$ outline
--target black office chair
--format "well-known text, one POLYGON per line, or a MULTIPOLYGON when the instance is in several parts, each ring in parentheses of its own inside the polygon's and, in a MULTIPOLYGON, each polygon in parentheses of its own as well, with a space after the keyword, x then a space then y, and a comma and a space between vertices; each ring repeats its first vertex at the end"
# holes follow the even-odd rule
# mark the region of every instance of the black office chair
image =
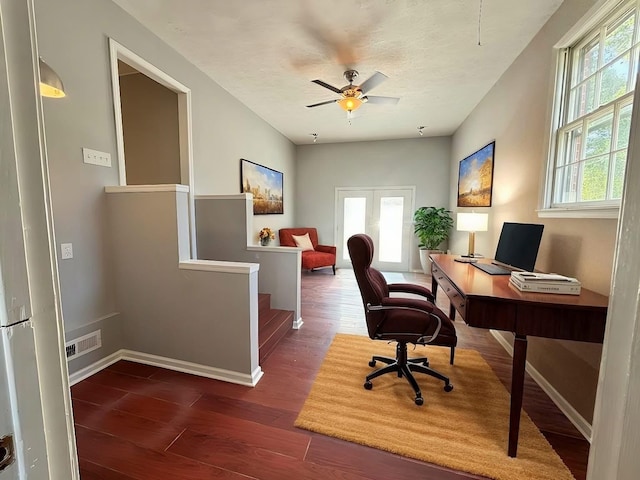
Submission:
POLYGON ((364 388, 370 390, 372 386, 371 380, 385 374, 395 372, 400 377, 405 377, 414 389, 416 405, 422 405, 424 401, 418 384, 411 372, 424 373, 444 381, 444 389, 447 393, 453 389, 448 377, 430 368, 428 359, 424 357, 409 359, 407 353, 407 344, 428 344, 444 346, 451 348, 450 363, 453 364, 454 353, 457 340, 455 329, 450 319, 434 304, 435 298, 427 288, 414 284, 388 284, 382 274, 371 266, 374 250, 372 239, 364 234, 358 234, 349 238, 347 244, 356 279, 362 296, 369 336, 374 340, 397 341, 396 358, 373 356, 369 364, 373 368, 379 360, 387 365, 373 372, 366 377, 364 388), (420 295, 427 300, 412 298, 390 297, 390 292, 402 292, 420 295))

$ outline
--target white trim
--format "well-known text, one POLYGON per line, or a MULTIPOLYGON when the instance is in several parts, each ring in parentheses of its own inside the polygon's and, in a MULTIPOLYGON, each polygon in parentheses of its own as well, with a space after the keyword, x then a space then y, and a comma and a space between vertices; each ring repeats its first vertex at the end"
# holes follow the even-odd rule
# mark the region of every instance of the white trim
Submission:
POLYGON ((248 245, 247 248, 248 251, 271 252, 296 254, 302 251, 302 248, 298 247, 276 246, 264 246, 248 245))
MULTIPOLYGON (((564 397, 550 384, 540 372, 527 361, 526 364, 526 371, 532 378, 571 422, 585 438, 587 441, 591 442, 592 427, 587 420, 582 417, 564 397)), ((494 337, 508 353, 513 358, 513 348, 505 338, 498 332, 494 330, 489 331, 494 337)))
POLYGON ((616 6, 625 2, 627 0, 599 0, 596 4, 592 6, 582 18, 556 43, 555 47, 560 49, 569 47, 576 42, 589 31, 593 29, 608 16, 616 6))
POLYGON ((163 192, 176 192, 189 193, 189 186, 177 184, 158 184, 156 185, 132 185, 110 186, 105 186, 105 193, 140 193, 163 192))
POLYGON ((251 374, 245 374, 233 371, 155 355, 123 349, 122 349, 105 358, 76 372, 70 376, 70 384, 73 385, 97 373, 120 360, 126 360, 138 363, 155 366, 166 369, 213 379, 246 386, 255 387, 264 374, 259 365, 251 374))
POLYGON ((217 200, 246 200, 250 194, 253 199, 253 195, 249 193, 241 193, 243 194, 225 195, 212 195, 208 194, 204 195, 195 195, 195 199, 198 200, 204 199, 206 200, 210 199, 217 200))
POLYGON ((89 377, 97 373, 122 359, 122 352, 125 350, 120 350, 100 360, 69 375, 69 379, 70 387, 89 377))
POLYGON ((594 208, 566 208, 554 207, 556 208, 541 209, 537 210, 538 218, 575 218, 612 219, 617 219, 619 216, 619 208, 600 208, 602 209, 594 208))
POLYGON ((303 323, 302 317, 299 317, 297 321, 296 319, 293 323, 292 328, 296 330, 300 329, 302 326, 304 322, 303 323))
POLYGON ((259 271, 260 264, 256 263, 249 263, 203 260, 189 260, 179 262, 179 269, 186 270, 207 271, 223 273, 243 274, 248 275, 259 271))

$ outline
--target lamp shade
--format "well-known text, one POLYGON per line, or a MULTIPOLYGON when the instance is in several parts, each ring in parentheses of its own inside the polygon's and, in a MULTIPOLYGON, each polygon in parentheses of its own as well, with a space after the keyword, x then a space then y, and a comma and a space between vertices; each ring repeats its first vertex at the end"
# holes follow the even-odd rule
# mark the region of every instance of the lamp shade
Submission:
POLYGON ((363 102, 359 98, 353 97, 345 97, 337 102, 341 108, 348 112, 354 111, 361 106, 363 102))
POLYGON ((40 80, 40 92, 42 96, 54 98, 60 98, 65 97, 64 87, 62 81, 55 71, 40 58, 39 60, 40 80))
POLYGON ((478 213, 457 213, 457 231, 464 231, 471 232, 488 231, 488 214, 478 213))

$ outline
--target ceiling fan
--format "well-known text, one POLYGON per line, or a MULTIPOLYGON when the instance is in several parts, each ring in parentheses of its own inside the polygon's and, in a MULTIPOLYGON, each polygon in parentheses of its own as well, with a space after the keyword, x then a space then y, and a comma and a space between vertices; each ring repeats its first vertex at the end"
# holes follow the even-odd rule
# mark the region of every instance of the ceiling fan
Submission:
POLYGON ((366 95, 368 92, 386 80, 387 76, 377 71, 360 85, 354 85, 353 81, 358 75, 357 70, 345 70, 344 76, 350 84, 339 89, 319 79, 311 81, 334 92, 342 96, 336 99, 308 105, 307 108, 336 103, 347 112, 349 118, 353 111, 357 110, 363 103, 384 104, 398 104, 399 98, 395 97, 373 96, 366 95))

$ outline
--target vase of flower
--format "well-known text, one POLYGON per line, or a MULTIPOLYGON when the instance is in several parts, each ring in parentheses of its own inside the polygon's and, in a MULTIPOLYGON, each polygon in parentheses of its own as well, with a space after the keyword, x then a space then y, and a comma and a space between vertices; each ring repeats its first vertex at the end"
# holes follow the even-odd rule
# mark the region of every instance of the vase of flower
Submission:
POLYGON ((260 245, 263 246, 267 246, 270 244, 271 240, 275 239, 275 232, 271 229, 269 227, 265 227, 260 230, 260 231, 258 235, 260 241, 260 245))

